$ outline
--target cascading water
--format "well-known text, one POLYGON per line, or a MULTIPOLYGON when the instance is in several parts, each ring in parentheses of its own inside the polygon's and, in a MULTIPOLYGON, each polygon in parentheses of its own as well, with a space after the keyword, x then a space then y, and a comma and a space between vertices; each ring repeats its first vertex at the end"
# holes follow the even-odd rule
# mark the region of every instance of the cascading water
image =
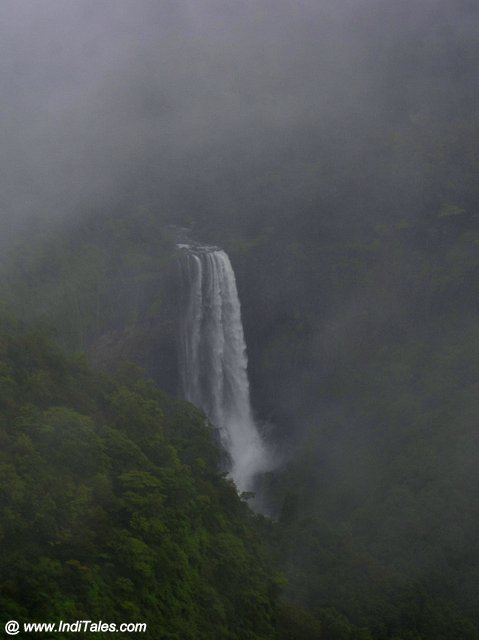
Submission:
POLYGON ((181 273, 184 296, 184 305, 180 326, 180 371, 183 397, 202 409, 215 427, 219 429, 221 441, 231 460, 230 473, 238 488, 243 491, 252 489, 255 476, 271 468, 271 460, 254 421, 250 400, 246 350, 239 301, 234 272, 227 254, 217 247, 186 245, 178 245, 182 252, 180 259, 181 273))

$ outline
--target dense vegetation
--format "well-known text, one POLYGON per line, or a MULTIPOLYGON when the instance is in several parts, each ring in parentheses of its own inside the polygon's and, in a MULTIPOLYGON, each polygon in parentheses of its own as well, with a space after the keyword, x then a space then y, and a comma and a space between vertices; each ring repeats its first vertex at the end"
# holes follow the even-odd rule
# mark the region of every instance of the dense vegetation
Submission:
POLYGON ((337 607, 351 619, 367 625, 374 637, 477 638, 478 547, 476 534, 479 517, 477 502, 477 439, 479 336, 476 298, 469 296, 470 287, 478 288, 477 254, 468 250, 479 238, 473 219, 468 226, 450 224, 440 243, 432 241, 437 228, 432 227, 427 251, 413 243, 410 231, 395 230, 355 247, 340 283, 345 287, 353 283, 342 303, 355 302, 332 321, 320 308, 315 311, 297 305, 260 356, 269 372, 285 371, 278 397, 267 376, 265 395, 294 450, 285 468, 270 484, 281 522, 280 533, 273 541, 289 577, 289 594, 310 607, 322 603, 337 607), (301 444, 290 438, 290 424, 301 444), (284 403, 281 399, 288 388, 292 391, 284 403))
MULTIPOLYGON (((283 606, 278 616, 280 633, 286 638, 421 638, 477 638, 476 592, 477 588, 477 444, 476 426, 479 349, 476 299, 468 294, 477 284, 476 217, 465 213, 423 224, 372 229, 370 236, 345 243, 330 233, 315 247, 276 235, 275 242, 263 240, 231 248, 242 284, 256 402, 276 424, 276 438, 287 452, 283 466, 263 483, 277 525, 263 523, 261 532, 287 579, 285 594, 294 605, 283 606), (290 283, 301 281, 303 290, 289 289, 286 276, 278 288, 259 267, 273 250, 279 257, 271 268, 288 268, 290 283), (294 305, 281 306, 294 297, 294 305)), ((33 281, 39 299, 45 282, 34 278, 41 266, 61 249, 65 237, 52 235, 47 246, 38 243, 29 271, 11 267, 15 283, 33 281)), ((116 217, 117 229, 125 218, 136 222, 117 242, 123 257, 141 229, 146 237, 152 234, 151 218, 127 213, 116 217)), ((168 266, 153 273, 160 290, 171 280, 172 241, 165 239, 163 258, 156 244, 151 254, 168 266)), ((85 291, 108 285, 108 273, 86 270, 85 291)), ((66 279, 60 258, 48 284, 50 292, 62 291, 66 279)), ((191 457, 203 450, 206 444, 182 435, 180 452, 187 446, 191 457)), ((107 215, 89 239, 101 244, 103 231, 112 226, 107 215)), ((88 325, 92 307, 85 305, 71 318, 88 325)), ((80 256, 88 254, 83 236, 70 239, 80 256)), ((88 375, 84 377, 76 392, 90 398, 88 375)), ((125 297, 122 312, 127 314, 137 300, 125 297)), ((46 419, 63 421, 57 407, 46 419)), ((188 426, 186 420, 177 420, 180 436, 188 426)), ((84 507, 96 512, 97 495, 84 507)), ((169 314, 174 313, 174 300, 164 301, 169 314)), ((59 381, 48 383, 39 375, 52 394, 59 381)), ((41 317, 33 304, 29 317, 41 317)), ((30 299, 16 296, 17 307, 30 299)), ((121 285, 110 296, 123 296, 121 285)), ((49 319, 48 308, 42 308, 43 319, 49 319)), ((55 304, 50 317, 57 324, 55 304)), ((81 258, 76 269, 89 263, 81 258)), ((95 342, 94 330, 88 337, 95 342)))
POLYGON ((101 620, 111 622, 147 622, 149 631, 141 636, 157 639, 261 639, 274 638, 276 581, 256 531, 255 518, 229 482, 217 475, 218 451, 212 442, 211 431, 202 414, 193 407, 167 397, 131 370, 114 380, 91 375, 82 359, 63 357, 41 333, 26 333, 4 323, 0 337, 0 365, 1 511, 0 608, 3 620, 36 621, 101 620))
MULTIPOLYGON (((240 598, 245 637, 279 637, 283 640, 472 640, 479 638, 478 456, 479 372, 479 119, 477 3, 464 0, 425 3, 370 0, 350 9, 339 34, 350 36, 344 55, 319 19, 308 32, 301 21, 292 25, 284 44, 305 40, 285 58, 294 71, 280 98, 295 98, 285 126, 263 117, 236 133, 221 128, 202 148, 178 154, 171 167, 160 144, 148 153, 130 177, 131 186, 105 208, 86 209, 77 220, 29 234, 2 255, 1 294, 6 307, 29 323, 41 321, 56 329, 58 341, 70 351, 86 351, 97 368, 115 370, 124 358, 141 363, 160 386, 175 392, 175 254, 169 223, 189 225, 193 235, 225 246, 232 259, 238 280, 249 353, 253 398, 259 417, 271 423, 270 436, 283 461, 261 484, 272 520, 254 518, 227 483, 214 475, 216 457, 199 414, 139 381, 101 380, 32 337, 5 337, 4 415, 6 479, 14 506, 4 517, 12 547, 4 546, 5 573, 5 608, 12 616, 46 612, 49 598, 61 614, 143 612, 183 639, 188 632, 221 638, 243 633, 231 619, 237 588, 247 584, 250 610, 240 598), (286 579, 282 603, 274 614, 271 574, 253 529, 259 532, 286 579), (177 620, 181 602, 187 601, 188 631, 177 620), (37 519, 38 540, 26 524, 33 513, 37 519), (155 574, 156 567, 166 567, 166 588, 155 574), (164 610, 154 594, 169 588, 164 610), (224 627, 200 615, 213 610, 224 627), (62 448, 63 429, 76 446, 62 448)), ((148 75, 144 111, 153 119, 161 101, 150 99, 159 89, 148 75)), ((259 28, 265 50, 271 35, 267 12, 259 28)), ((282 71, 277 64, 268 91, 282 84, 282 71)))
POLYGON ((283 226, 274 223, 274 212, 261 218, 254 239, 231 243, 242 290, 255 400, 282 435, 289 460, 270 483, 270 495, 282 524, 272 543, 289 579, 288 595, 308 607, 335 606, 352 622, 366 626, 374 638, 478 638, 479 632, 477 609, 479 551, 476 533, 479 523, 477 500, 479 341, 479 225, 477 85, 471 74, 471 55, 478 47, 470 32, 442 24, 441 28, 420 29, 396 44, 382 43, 388 63, 406 74, 378 78, 381 100, 393 95, 397 109, 376 121, 366 119, 363 132, 350 131, 358 152, 351 166, 352 142, 338 138, 333 159, 324 171, 325 147, 318 143, 315 176, 309 183, 313 163, 305 165, 308 197, 281 214, 283 226))

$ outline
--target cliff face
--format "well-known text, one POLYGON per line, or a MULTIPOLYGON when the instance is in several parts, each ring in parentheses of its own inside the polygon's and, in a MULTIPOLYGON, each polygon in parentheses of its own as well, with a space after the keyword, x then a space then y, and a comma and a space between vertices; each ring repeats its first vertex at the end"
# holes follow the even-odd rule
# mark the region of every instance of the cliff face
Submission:
POLYGON ((8 311, 24 320, 27 325, 42 324, 52 328, 60 345, 70 351, 86 352, 93 367, 102 372, 116 372, 126 361, 138 365, 163 388, 176 395, 178 386, 176 346, 178 313, 177 306, 178 276, 175 240, 156 217, 141 209, 135 212, 127 211, 84 220, 77 228, 58 230, 42 237, 20 239, 0 265, 0 294, 8 311))
POLYGON ((177 327, 173 319, 152 318, 128 325, 120 329, 114 329, 101 334, 93 340, 87 351, 87 355, 92 367, 96 370, 107 373, 115 373, 127 362, 134 363, 143 369, 148 377, 153 379, 161 388, 174 395, 178 392, 177 342, 177 327))

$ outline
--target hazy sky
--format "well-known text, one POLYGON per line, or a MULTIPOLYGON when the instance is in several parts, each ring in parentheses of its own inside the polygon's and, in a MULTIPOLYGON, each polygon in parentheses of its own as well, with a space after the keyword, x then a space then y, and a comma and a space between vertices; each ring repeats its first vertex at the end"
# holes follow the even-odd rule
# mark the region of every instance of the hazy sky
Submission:
POLYGON ((388 67, 383 53, 430 29, 432 47, 434 30, 446 28, 468 30, 467 14, 470 3, 423 0, 395 2, 388 0, 114 0, 3 0, 0 7, 0 89, 2 97, 1 141, 2 215, 4 232, 26 216, 75 214, 121 196, 148 166, 166 188, 171 174, 177 182, 185 159, 197 161, 221 149, 221 158, 242 143, 251 155, 260 154, 264 135, 285 140, 293 146, 298 131, 310 128, 353 131, 375 110, 383 114, 388 97, 382 94, 382 76, 396 72, 388 67))

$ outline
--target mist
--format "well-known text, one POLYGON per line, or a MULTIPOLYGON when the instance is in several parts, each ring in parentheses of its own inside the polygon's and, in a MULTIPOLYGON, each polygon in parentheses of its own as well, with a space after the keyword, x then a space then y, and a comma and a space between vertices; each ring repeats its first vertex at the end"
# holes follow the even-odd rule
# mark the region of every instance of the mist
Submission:
MULTIPOLYGON (((302 181, 302 199, 314 188, 304 174, 304 165, 316 161, 344 181, 337 163, 376 165, 371 148, 377 153, 388 142, 380 139, 386 126, 448 113, 454 97, 437 69, 422 69, 416 65, 414 50, 434 48, 435 35, 445 29, 461 37, 465 47, 476 35, 470 17, 476 8, 466 3, 426 2, 311 2, 220 3, 216 2, 73 2, 21 0, 1 3, 2 111, 2 227, 5 235, 35 217, 45 223, 60 217, 75 217, 129 198, 135 201, 152 199, 163 204, 161 213, 175 219, 194 203, 206 212, 239 205, 244 185, 260 172, 278 175, 267 196, 272 200, 302 181)), ((454 74, 452 52, 450 76, 454 74)))
MULTIPOLYGON (((208 569, 203 601, 189 603, 193 620, 213 592, 220 594, 212 611, 238 611, 223 602, 225 574, 229 587, 260 568, 258 602, 269 603, 280 592, 278 608, 258 605, 266 619, 264 638, 477 639, 477 389, 479 380, 479 6, 475 0, 5 0, 0 7, 1 175, 0 296, 4 309, 41 333, 55 332, 56 343, 103 374, 116 376, 102 388, 75 360, 73 374, 47 350, 34 371, 27 368, 43 353, 37 336, 25 346, 27 357, 15 357, 19 348, 15 340, 6 357, 5 398, 17 384, 17 397, 31 404, 5 404, 33 418, 18 422, 30 438, 37 414, 48 406, 45 434, 71 423, 58 407, 74 402, 73 434, 97 432, 115 415, 113 442, 94 441, 103 476, 129 491, 140 490, 146 519, 118 518, 159 555, 150 557, 151 576, 161 564, 162 526, 140 529, 156 509, 175 504, 170 534, 174 541, 178 521, 186 532, 194 519, 200 529, 207 520, 212 567, 220 556, 224 570, 212 592, 208 569), (218 472, 231 467, 240 490, 256 489, 268 518, 256 517, 218 472), (189 280, 178 276, 177 224, 190 245, 189 280), (289 582, 281 587, 244 548, 268 558, 289 582), (118 450, 134 451, 133 475, 116 473, 118 450), (198 406, 214 422, 227 415, 217 443, 229 453, 229 458, 214 448, 210 426, 198 406), (235 533, 246 526, 245 542, 229 544, 225 513, 232 514, 235 533), (126 362, 139 365, 153 384, 122 368, 126 362), (155 467, 156 479, 134 475, 155 467), (94 406, 93 388, 105 395, 94 406)), ((171 550, 170 576, 188 567, 183 593, 196 594, 187 563, 171 550)), ((185 556, 197 562, 196 535, 193 524, 185 556)), ((166 608, 172 636, 186 637, 166 608)), ((70 473, 70 450, 64 452, 65 477, 70 473)), ((12 452, 26 445, 11 436, 12 452)), ((118 549, 130 546, 118 531, 118 549)), ((12 496, 21 495, 13 473, 12 496)), ((106 507, 98 521, 111 522, 106 507)), ((240 607, 254 628, 256 618, 240 607)))

